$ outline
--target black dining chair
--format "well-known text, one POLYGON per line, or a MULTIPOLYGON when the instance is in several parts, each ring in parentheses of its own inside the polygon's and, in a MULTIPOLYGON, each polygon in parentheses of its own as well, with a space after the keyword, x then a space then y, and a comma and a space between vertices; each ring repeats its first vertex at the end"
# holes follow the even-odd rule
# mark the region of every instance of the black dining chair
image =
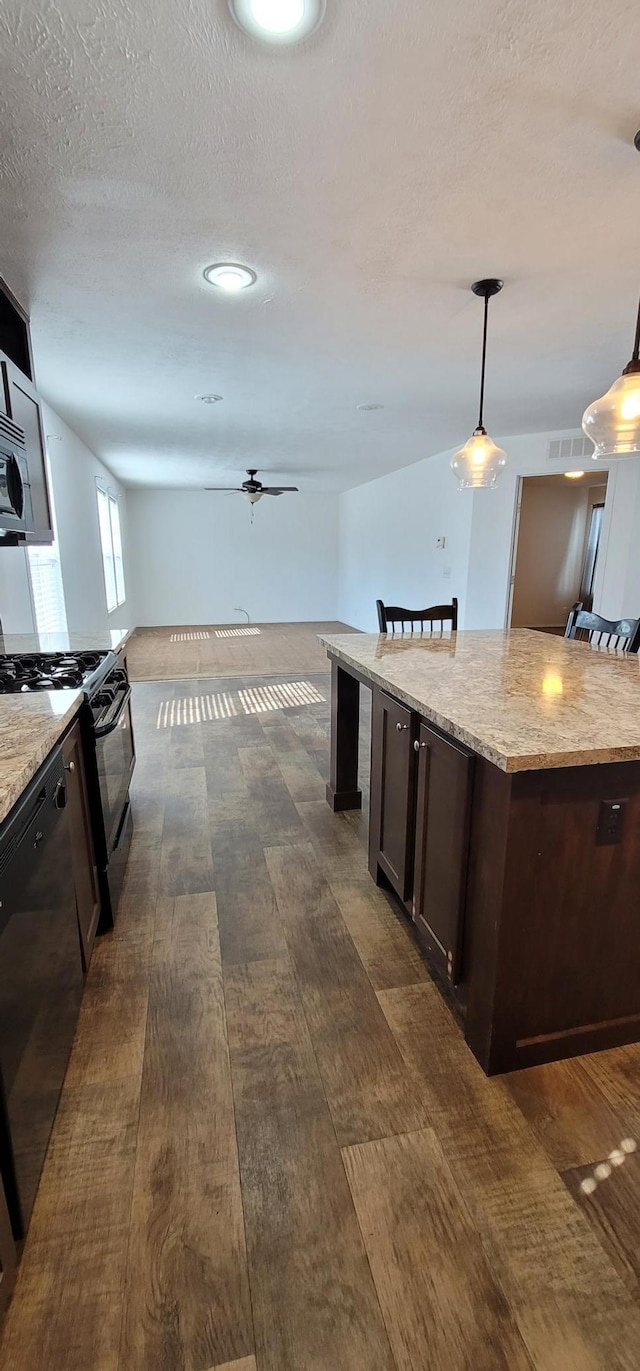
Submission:
POLYGON ((382 600, 378 599, 376 603, 380 633, 387 633, 389 624, 392 632, 396 632, 396 625, 400 624, 400 632, 414 632, 414 625, 419 624, 422 632, 427 623, 430 631, 434 632, 434 624, 439 624, 440 632, 444 629, 445 624, 450 624, 452 632, 457 629, 458 599, 453 597, 451 604, 433 606, 420 610, 411 610, 396 606, 385 606, 382 600))
POLYGON ((584 610, 580 601, 572 607, 569 614, 565 631, 565 638, 585 641, 610 649, 637 653, 640 647, 640 619, 623 619, 616 621, 608 620, 593 612, 584 610))

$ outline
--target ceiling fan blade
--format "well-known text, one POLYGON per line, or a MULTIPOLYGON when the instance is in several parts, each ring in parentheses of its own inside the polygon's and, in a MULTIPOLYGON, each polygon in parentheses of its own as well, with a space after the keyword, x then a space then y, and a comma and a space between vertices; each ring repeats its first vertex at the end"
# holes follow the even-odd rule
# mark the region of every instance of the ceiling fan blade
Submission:
POLYGON ((280 495, 283 493, 299 493, 298 488, 296 487, 262 487, 262 494, 280 495))
POLYGON ((218 492, 235 493, 240 493, 242 488, 214 487, 206 487, 205 490, 210 491, 218 492))

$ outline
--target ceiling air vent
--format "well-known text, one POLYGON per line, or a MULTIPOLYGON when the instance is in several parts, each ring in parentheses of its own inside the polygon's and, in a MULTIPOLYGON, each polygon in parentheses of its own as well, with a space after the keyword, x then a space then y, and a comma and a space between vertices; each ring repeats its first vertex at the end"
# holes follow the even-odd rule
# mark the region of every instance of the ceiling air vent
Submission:
POLYGON ((594 446, 592 441, 585 436, 572 438, 554 439, 549 442, 548 449, 549 460, 553 462, 558 461, 565 462, 582 459, 586 457, 593 458, 594 446))

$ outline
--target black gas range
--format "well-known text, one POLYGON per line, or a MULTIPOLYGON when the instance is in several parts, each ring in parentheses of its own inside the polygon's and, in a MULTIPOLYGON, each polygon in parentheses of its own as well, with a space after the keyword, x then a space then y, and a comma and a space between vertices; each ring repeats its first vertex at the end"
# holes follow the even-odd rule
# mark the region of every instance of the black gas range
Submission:
POLYGON ((16 694, 51 690, 82 689, 85 698, 80 713, 89 805, 100 886, 101 910, 99 931, 104 932, 113 925, 131 838, 129 787, 135 763, 135 751, 131 715, 131 689, 126 669, 114 652, 107 650, 85 650, 76 652, 31 652, 0 655, 0 693, 16 694))

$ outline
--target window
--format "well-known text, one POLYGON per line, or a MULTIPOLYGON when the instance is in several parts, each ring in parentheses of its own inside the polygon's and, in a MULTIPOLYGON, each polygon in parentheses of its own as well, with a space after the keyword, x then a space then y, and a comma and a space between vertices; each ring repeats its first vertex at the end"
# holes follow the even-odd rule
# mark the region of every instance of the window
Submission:
POLYGON ((28 547, 28 563, 37 634, 66 632, 67 621, 60 562, 57 547, 55 543, 47 547, 28 547))
POLYGON ((106 596, 107 608, 109 614, 125 602, 126 597, 118 500, 116 496, 99 486, 97 490, 98 512, 106 596))
POLYGON ((38 634, 55 633, 67 633, 67 618, 59 550, 53 485, 49 460, 47 453, 46 460, 53 523, 54 541, 48 546, 31 546, 27 548, 27 562, 36 630, 38 634))

